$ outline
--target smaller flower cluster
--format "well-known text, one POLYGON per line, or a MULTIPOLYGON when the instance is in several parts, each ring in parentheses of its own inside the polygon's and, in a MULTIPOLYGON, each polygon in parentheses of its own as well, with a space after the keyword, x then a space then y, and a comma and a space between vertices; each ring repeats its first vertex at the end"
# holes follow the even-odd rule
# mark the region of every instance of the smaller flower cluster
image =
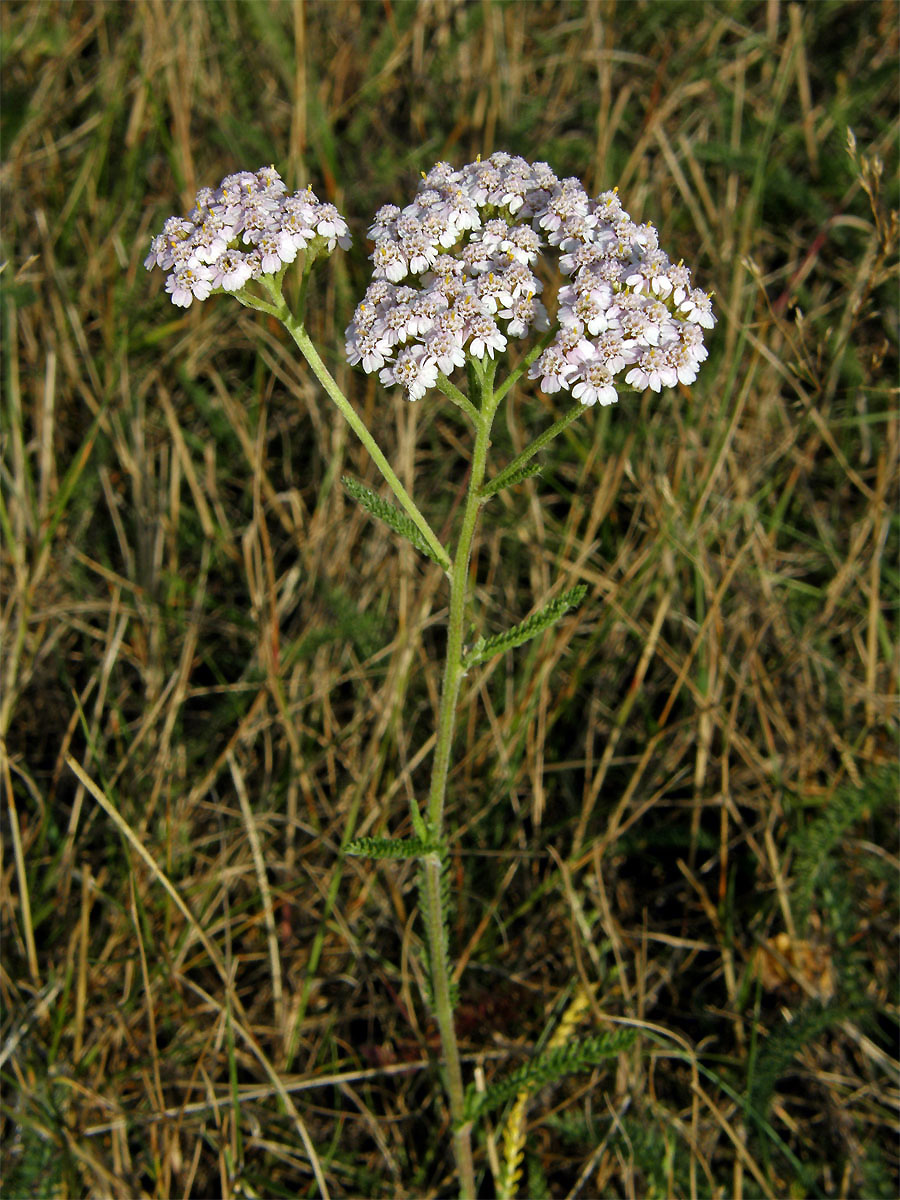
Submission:
POLYGON ((379 374, 385 386, 400 385, 414 401, 470 356, 480 359, 504 350, 510 338, 550 328, 550 317, 540 298, 543 286, 534 269, 546 245, 559 250, 559 268, 569 281, 558 291, 554 341, 531 366, 530 375, 547 394, 566 389, 585 406, 617 400, 616 377, 639 389, 693 382, 706 353, 701 329, 714 326, 710 295, 692 287, 688 267, 673 264, 659 248, 655 227, 633 223, 614 190, 591 200, 576 178, 558 179, 549 166, 500 152, 457 170, 440 162, 423 178, 413 202, 402 210, 391 204, 380 209, 368 234, 375 244, 373 279, 346 332, 347 361, 379 374))
POLYGON ((336 245, 348 248, 351 240, 346 222, 332 203, 321 203, 310 189, 288 195, 286 186, 274 167, 265 167, 256 172, 244 171, 226 176, 216 190, 205 186, 197 194, 194 208, 186 219, 173 216, 166 219, 161 233, 152 238, 150 253, 143 264, 149 270, 157 266, 169 272, 165 285, 175 305, 189 307, 194 299, 201 301, 217 290, 235 292, 262 275, 276 274, 285 264, 292 263, 301 250, 332 252, 336 245))

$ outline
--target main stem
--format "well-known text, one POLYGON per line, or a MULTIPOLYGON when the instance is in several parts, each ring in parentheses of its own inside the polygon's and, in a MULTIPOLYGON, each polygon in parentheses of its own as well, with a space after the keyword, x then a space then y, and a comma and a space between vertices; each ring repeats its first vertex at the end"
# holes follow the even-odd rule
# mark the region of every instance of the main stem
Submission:
MULTIPOLYGON (((429 832, 439 842, 443 837, 443 814, 458 699, 463 673, 463 646, 469 565, 481 501, 479 495, 484 480, 491 427, 496 407, 492 386, 493 372, 489 370, 479 377, 482 391, 469 484, 460 533, 450 574, 451 588, 447 648, 427 813, 429 832)), ((463 1079, 453 1013, 451 966, 442 883, 443 857, 434 852, 424 857, 423 902, 431 974, 432 998, 442 1046, 448 1100, 453 1128, 453 1142, 462 1200, 475 1200, 475 1178, 471 1144, 471 1125, 465 1121, 463 1079)))

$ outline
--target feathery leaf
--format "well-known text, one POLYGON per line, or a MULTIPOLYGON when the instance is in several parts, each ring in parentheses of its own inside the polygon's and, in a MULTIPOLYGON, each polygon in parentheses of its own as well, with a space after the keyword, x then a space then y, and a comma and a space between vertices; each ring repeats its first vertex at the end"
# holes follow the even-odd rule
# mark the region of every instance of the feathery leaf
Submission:
POLYGON ((502 472, 482 488, 480 495, 481 499, 486 499, 507 488, 517 484, 540 473, 543 468, 542 464, 533 462, 510 471, 506 470, 502 472))
POLYGON ((435 851, 436 845, 418 838, 394 838, 360 837, 349 842, 345 848, 345 852, 350 855, 375 859, 398 859, 420 857, 435 851))
POLYGON ((593 1066, 607 1058, 614 1057, 624 1052, 635 1041, 636 1033, 630 1029, 572 1040, 562 1046, 553 1048, 514 1071, 504 1079, 491 1083, 485 1091, 480 1093, 469 1087, 466 1098, 466 1118, 472 1120, 506 1103, 524 1089, 531 1091, 582 1069, 593 1066))
POLYGON ((385 523, 395 532, 410 542, 416 549, 438 565, 445 567, 446 563, 441 562, 427 543, 413 521, 405 514, 357 480, 350 476, 342 476, 342 483, 350 495, 373 516, 385 523))
POLYGON ((896 804, 900 774, 895 763, 869 772, 858 787, 848 783, 837 789, 815 819, 796 833, 792 840, 797 854, 793 869, 795 884, 793 906, 800 928, 805 927, 815 896, 826 878, 836 870, 848 831, 868 814, 875 814, 888 804, 896 804))
POLYGON ((554 623, 569 609, 581 603, 587 591, 586 585, 577 585, 557 597, 524 621, 505 632, 486 639, 480 638, 464 658, 465 670, 497 654, 520 645, 537 636, 554 623))

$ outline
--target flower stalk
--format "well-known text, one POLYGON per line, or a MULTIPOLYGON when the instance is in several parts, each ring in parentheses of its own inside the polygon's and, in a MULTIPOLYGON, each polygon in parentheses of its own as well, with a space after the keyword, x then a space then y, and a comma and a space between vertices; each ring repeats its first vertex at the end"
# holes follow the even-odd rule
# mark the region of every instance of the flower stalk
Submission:
POLYGON ((446 573, 451 572, 451 563, 446 551, 417 506, 404 487, 366 426, 341 390, 323 362, 302 323, 298 321, 283 302, 283 308, 276 312, 326 392, 366 449, 400 504, 414 522, 430 548, 436 561, 441 564, 446 573))

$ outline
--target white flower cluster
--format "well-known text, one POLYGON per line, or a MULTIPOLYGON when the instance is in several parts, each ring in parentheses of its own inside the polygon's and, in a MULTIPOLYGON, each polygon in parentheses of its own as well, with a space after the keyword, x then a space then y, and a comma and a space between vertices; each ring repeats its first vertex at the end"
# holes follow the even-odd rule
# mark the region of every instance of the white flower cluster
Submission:
POLYGON ((499 152, 457 170, 439 162, 422 180, 413 203, 402 210, 391 204, 380 209, 368 234, 375 242, 373 279, 346 332, 347 358, 368 372, 378 370, 385 386, 400 385, 414 401, 471 355, 480 359, 506 349, 508 338, 551 327, 541 296, 543 287, 533 270, 545 243, 559 249, 559 268, 569 280, 558 292, 557 335, 529 370, 545 394, 567 389, 585 406, 616 401, 616 376, 639 390, 692 382, 707 355, 701 330, 715 325, 709 294, 692 288, 688 267, 673 264, 659 248, 655 227, 633 223, 614 190, 591 200, 577 178, 558 179, 549 166, 499 152))
POLYGON ((165 221, 162 232, 153 238, 150 253, 144 264, 148 270, 156 266, 170 272, 165 283, 174 304, 188 308, 194 299, 204 300, 216 289, 234 292, 263 275, 274 274, 312 244, 314 251, 325 249, 330 253, 337 244, 346 250, 351 241, 347 224, 333 204, 320 203, 311 189, 289 195, 285 184, 273 166, 255 172, 243 171, 225 177, 217 189, 202 188, 187 219, 171 216, 165 221))

